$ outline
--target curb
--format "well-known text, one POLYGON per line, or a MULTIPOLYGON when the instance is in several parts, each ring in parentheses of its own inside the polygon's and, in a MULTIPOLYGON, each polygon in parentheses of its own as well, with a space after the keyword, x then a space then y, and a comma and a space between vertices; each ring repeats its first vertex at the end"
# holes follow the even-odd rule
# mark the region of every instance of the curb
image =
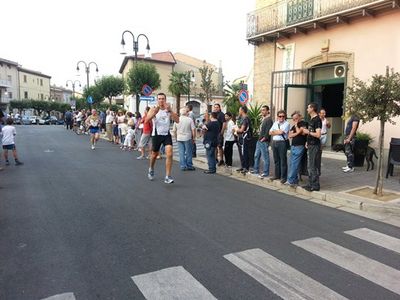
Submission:
MULTIPOLYGON (((329 203, 329 206, 337 208, 344 207, 365 212, 390 214, 397 217, 400 217, 400 205, 396 206, 389 204, 384 204, 378 203, 373 200, 340 192, 323 191, 317 191, 309 192, 298 186, 299 187, 294 188, 284 185, 278 181, 273 181, 266 179, 260 179, 254 176, 247 174, 242 174, 234 172, 230 173, 226 172, 225 170, 220 168, 221 169, 217 169, 217 174, 224 176, 229 177, 255 185, 266 188, 297 197, 302 199, 320 203, 329 203)), ((196 167, 202 169, 207 169, 207 163, 198 158, 193 158, 193 162, 196 167)))

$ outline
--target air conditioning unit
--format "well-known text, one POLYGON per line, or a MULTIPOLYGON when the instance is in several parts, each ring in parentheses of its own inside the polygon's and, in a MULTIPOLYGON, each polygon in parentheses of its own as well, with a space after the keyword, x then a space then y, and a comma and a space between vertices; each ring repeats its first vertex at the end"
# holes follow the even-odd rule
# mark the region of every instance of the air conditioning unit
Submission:
POLYGON ((334 66, 334 78, 344 78, 346 73, 346 65, 338 65, 334 66))

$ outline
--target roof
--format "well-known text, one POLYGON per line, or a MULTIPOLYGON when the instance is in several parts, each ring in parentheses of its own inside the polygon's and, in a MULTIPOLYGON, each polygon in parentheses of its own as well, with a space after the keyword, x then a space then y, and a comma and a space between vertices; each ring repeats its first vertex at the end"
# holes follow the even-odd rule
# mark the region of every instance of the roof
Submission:
MULTIPOLYGON (((176 61, 173 54, 169 51, 164 51, 166 52, 151 53, 151 58, 147 58, 142 54, 137 56, 138 61, 142 60, 150 62, 164 63, 167 64, 175 65, 176 61)), ((122 73, 126 66, 129 60, 134 60, 135 57, 132 55, 130 56, 125 56, 119 71, 119 73, 122 73)))
POLYGON ((175 53, 174 56, 176 60, 195 67, 198 68, 200 68, 204 66, 205 65, 217 70, 216 66, 207 62, 206 60, 201 60, 185 54, 179 53, 175 53))
POLYGON ((16 66, 18 66, 18 63, 16 62, 1 58, 0 59, 0 63, 4 63, 16 66))
POLYGON ((26 73, 37 75, 43 77, 49 78, 50 80, 51 76, 44 74, 38 71, 31 70, 20 67, 19 66, 18 70, 26 73))

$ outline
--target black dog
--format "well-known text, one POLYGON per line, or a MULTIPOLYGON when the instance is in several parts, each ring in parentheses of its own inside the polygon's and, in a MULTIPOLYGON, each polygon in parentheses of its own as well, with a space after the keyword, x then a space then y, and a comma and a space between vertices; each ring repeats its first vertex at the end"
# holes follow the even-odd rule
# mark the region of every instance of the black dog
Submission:
MULTIPOLYGON (((372 147, 368 146, 365 152, 366 153, 359 153, 365 155, 365 159, 367 163, 367 170, 368 172, 371 165, 371 170, 375 169, 374 168, 374 164, 373 159, 374 156, 377 160, 378 158, 375 151, 372 147)), ((337 152, 341 151, 345 152, 345 149, 344 144, 337 144, 332 146, 332 149, 337 152)))

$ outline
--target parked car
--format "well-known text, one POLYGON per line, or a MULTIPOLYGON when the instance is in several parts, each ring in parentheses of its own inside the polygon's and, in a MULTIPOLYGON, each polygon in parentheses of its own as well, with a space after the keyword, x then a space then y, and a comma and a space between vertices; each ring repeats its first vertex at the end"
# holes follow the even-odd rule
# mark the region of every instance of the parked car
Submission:
POLYGON ((41 125, 45 125, 45 119, 41 118, 38 119, 38 124, 41 125))
POLYGON ((44 124, 47 125, 60 125, 64 124, 64 121, 62 120, 57 119, 57 117, 53 116, 48 116, 43 119, 44 120, 44 124))
POLYGON ((18 125, 22 124, 21 119, 21 117, 14 117, 13 119, 13 123, 17 125, 18 125))
POLYGON ((39 124, 39 119, 41 119, 37 116, 29 116, 29 120, 30 119, 32 124, 39 124))
POLYGON ((31 125, 32 123, 32 122, 29 116, 23 116, 21 119, 21 123, 24 125, 31 125))

